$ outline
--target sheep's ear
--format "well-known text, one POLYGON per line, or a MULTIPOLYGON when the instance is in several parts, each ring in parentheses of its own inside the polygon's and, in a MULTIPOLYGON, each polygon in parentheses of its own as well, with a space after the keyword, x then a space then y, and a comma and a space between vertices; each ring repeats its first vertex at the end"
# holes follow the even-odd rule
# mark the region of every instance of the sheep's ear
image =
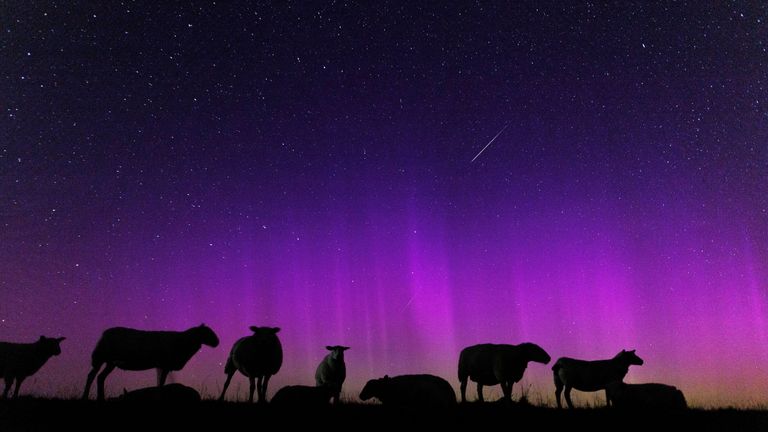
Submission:
POLYGON ((56 342, 61 342, 67 338, 65 337, 60 337, 56 339, 58 341, 56 342))
POLYGON ((201 323, 199 327, 205 327, 207 326, 203 323, 201 323))
POLYGON ((278 327, 273 327, 268 329, 274 334, 278 333, 280 330, 280 328, 278 327))
POLYGON ((253 332, 257 332, 259 331, 259 327, 255 326, 250 326, 249 329, 253 332))
POLYGON ((39 341, 44 341, 46 339, 45 336, 41 335, 39 339, 39 341))
POLYGON ((325 346, 326 350, 333 351, 334 349, 334 347, 332 346, 326 346, 326 348, 325 346))
POLYGON ((350 349, 350 347, 343 346, 339 347, 343 350, 341 351, 345 351, 350 349))
POLYGON ((628 352, 634 354, 636 350, 632 350, 630 351, 628 352))

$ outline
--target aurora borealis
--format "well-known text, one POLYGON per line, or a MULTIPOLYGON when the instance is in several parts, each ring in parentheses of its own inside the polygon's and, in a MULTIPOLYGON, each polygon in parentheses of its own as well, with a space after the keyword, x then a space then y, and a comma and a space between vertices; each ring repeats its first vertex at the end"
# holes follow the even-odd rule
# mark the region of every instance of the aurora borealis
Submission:
MULTIPOLYGON (((183 329, 206 322, 223 342, 216 350, 204 347, 174 379, 214 395, 224 382, 223 362, 232 343, 253 325, 278 326, 286 357, 269 393, 286 384, 310 384, 326 345, 348 345, 346 393, 354 399, 367 378, 404 373, 435 373, 458 387, 456 365, 460 348, 471 344, 536 342, 553 357, 608 358, 624 348, 637 350, 646 365, 630 369, 629 382, 664 382, 680 387, 695 405, 765 404, 768 343, 768 10, 765 6, 687 2, 665 5, 526 2, 519 3, 375 3, 201 4, 7 2, 0 9, 0 340, 31 341, 41 335, 67 337, 62 351, 25 385, 26 393, 77 396, 88 372, 90 354, 103 328, 121 325, 145 329, 183 329), (472 163, 473 157, 506 125, 507 129, 472 163)), ((154 382, 154 373, 116 372, 107 381, 108 394, 154 382)), ((544 398, 553 398, 550 366, 530 365, 524 382, 544 398)), ((230 392, 244 394, 247 381, 238 375, 230 392)))

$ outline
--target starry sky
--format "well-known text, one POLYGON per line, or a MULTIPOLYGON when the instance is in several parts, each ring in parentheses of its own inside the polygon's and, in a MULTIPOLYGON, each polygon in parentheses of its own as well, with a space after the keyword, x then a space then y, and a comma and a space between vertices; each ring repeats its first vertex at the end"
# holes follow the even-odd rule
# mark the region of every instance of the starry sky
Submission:
MULTIPOLYGON (((205 322, 220 335, 220 348, 204 347, 174 379, 214 395, 224 382, 223 363, 232 343, 253 325, 279 326, 286 359, 269 392, 287 384, 309 384, 326 345, 349 345, 347 394, 354 399, 366 379, 387 374, 434 373, 455 385, 458 351, 470 344, 537 342, 554 357, 608 358, 622 349, 636 349, 646 364, 632 369, 626 380, 675 384, 700 406, 765 403, 768 340, 768 7, 755 3, 539 2, 247 2, 7 2, 0 8, 0 340, 31 341, 41 334, 67 337, 62 351, 21 389, 39 395, 76 396, 85 382, 90 353, 103 329, 117 325, 148 329, 183 329, 205 322), (480 150, 505 126, 498 138, 472 162, 480 150)), ((550 367, 532 363, 522 386, 546 401, 553 393, 550 367)), ((108 394, 153 383, 154 372, 115 372, 107 382, 108 394)), ((247 382, 240 376, 230 391, 244 395, 247 382)))

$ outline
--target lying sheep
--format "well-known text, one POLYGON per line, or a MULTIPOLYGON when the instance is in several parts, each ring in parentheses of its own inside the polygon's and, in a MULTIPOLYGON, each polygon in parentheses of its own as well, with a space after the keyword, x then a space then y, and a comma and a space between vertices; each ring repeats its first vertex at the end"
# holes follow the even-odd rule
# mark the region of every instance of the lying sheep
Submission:
POLYGON ((272 398, 271 404, 277 406, 292 406, 315 407, 319 407, 328 405, 331 397, 335 395, 335 388, 328 386, 314 386, 294 385, 292 386, 286 386, 280 389, 272 398))
POLYGON ((360 399, 365 401, 375 397, 383 404, 403 407, 426 408, 449 407, 457 404, 455 392, 451 385, 445 379, 432 375, 424 374, 422 375, 404 375, 392 377, 386 376, 382 378, 368 381, 360 394, 360 399))
POLYGON ((20 343, 0 342, 0 374, 5 382, 5 386, 3 394, 3 398, 7 398, 11 386, 15 380, 14 399, 18 396, 20 385, 27 378, 35 373, 47 362, 50 357, 61 354, 60 343, 66 338, 49 338, 41 336, 35 343, 20 343))
POLYGON ((682 391, 673 386, 655 383, 637 384, 628 384, 620 381, 616 381, 606 385, 606 395, 609 403, 617 408, 632 409, 683 409, 687 408, 687 403, 682 391))
POLYGON ((344 352, 350 348, 342 346, 325 346, 331 352, 325 356, 316 369, 315 377, 317 386, 330 386, 334 391, 333 397, 334 403, 338 403, 343 384, 346 377, 346 367, 344 359, 344 352))
POLYGON ((125 391, 119 399, 126 402, 147 403, 171 404, 182 403, 192 403, 201 401, 200 394, 193 388, 177 383, 173 383, 167 385, 137 389, 129 392, 125 391))
POLYGON ((108 375, 117 367, 123 370, 138 371, 153 369, 158 369, 158 386, 163 386, 170 371, 180 371, 203 344, 212 347, 218 346, 219 340, 213 330, 203 324, 184 331, 146 331, 120 327, 111 328, 104 331, 92 354, 92 369, 89 373, 82 398, 87 400, 92 383, 102 366, 106 365, 98 376, 97 389, 97 399, 104 400, 104 383, 108 375))

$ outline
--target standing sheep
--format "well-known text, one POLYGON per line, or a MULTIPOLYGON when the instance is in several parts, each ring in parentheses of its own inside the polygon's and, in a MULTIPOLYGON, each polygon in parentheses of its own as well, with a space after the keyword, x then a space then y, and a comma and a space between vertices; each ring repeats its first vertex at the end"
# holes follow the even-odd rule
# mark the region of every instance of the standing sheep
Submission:
POLYGON ((422 375, 404 375, 392 377, 386 376, 382 378, 368 381, 360 394, 360 399, 366 401, 373 397, 377 398, 382 404, 403 407, 424 408, 441 408, 455 406, 457 402, 454 390, 450 384, 442 378, 432 375, 424 374, 422 375))
POLYGON ((241 338, 235 342, 231 350, 226 363, 225 370, 227 377, 219 401, 223 400, 226 392, 234 373, 238 370, 249 379, 250 386, 249 391, 249 402, 253 402, 253 395, 256 388, 256 379, 258 379, 258 402, 266 402, 267 387, 270 377, 278 372, 281 368, 283 356, 282 347, 277 334, 280 329, 275 327, 262 327, 250 326, 253 335, 241 338))
POLYGON ((158 386, 163 386, 170 371, 180 371, 203 344, 212 347, 218 346, 219 340, 215 333, 208 326, 202 325, 183 331, 146 331, 120 327, 111 328, 104 331, 92 354, 92 369, 89 373, 82 398, 87 399, 94 379, 102 366, 106 365, 98 376, 97 387, 97 400, 104 400, 104 383, 108 375, 116 368, 131 371, 139 371, 151 369, 158 369, 158 386))
POLYGON ((468 347, 461 351, 458 368, 458 377, 461 383, 460 391, 462 403, 466 401, 466 388, 469 379, 477 383, 477 395, 480 402, 484 402, 483 391, 483 385, 501 385, 504 399, 511 400, 513 384, 521 380, 529 362, 536 362, 546 364, 552 359, 545 350, 533 343, 523 343, 518 345, 496 344, 481 344, 468 347))
POLYGON ((342 346, 325 346, 331 352, 325 356, 316 369, 315 378, 317 386, 329 386, 333 391, 333 402, 338 404, 343 384, 346 377, 346 368, 344 358, 344 352, 350 348, 342 346))
POLYGON ((60 343, 66 338, 49 338, 41 336, 35 343, 20 343, 0 342, 0 374, 5 382, 5 386, 3 394, 3 398, 7 398, 11 386, 15 379, 14 399, 18 396, 20 385, 27 378, 35 373, 47 362, 50 357, 61 354, 60 343))
POLYGON ((628 384, 620 381, 616 381, 606 385, 606 395, 610 404, 617 408, 636 409, 683 409, 687 408, 687 403, 683 393, 680 390, 673 386, 655 383, 637 384, 628 384))
POLYGON ((280 389, 272 398, 270 405, 292 407, 320 407, 327 406, 331 397, 335 395, 334 388, 327 386, 314 386, 294 385, 292 386, 286 386, 280 389))
MULTIPOLYGON (((555 395, 558 407, 562 408, 560 394, 565 390, 564 395, 569 408, 573 408, 570 393, 572 389, 589 392, 605 389, 608 384, 615 381, 621 381, 626 375, 631 365, 643 365, 643 360, 635 354, 635 350, 628 351, 623 350, 611 359, 588 361, 564 357, 558 359, 552 367, 556 389, 555 395)), ((611 399, 607 398, 607 402, 609 405, 611 399)))

